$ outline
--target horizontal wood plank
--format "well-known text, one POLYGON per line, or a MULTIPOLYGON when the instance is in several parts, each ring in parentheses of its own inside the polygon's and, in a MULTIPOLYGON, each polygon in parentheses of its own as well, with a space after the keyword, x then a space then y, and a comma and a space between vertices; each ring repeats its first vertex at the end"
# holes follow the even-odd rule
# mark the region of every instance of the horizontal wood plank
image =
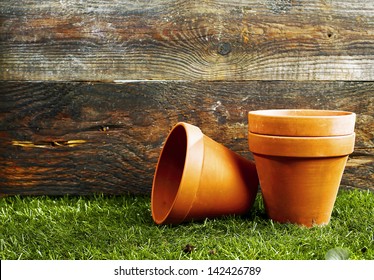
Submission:
POLYGON ((169 131, 180 120, 199 126, 206 135, 248 158, 252 158, 247 142, 247 111, 274 108, 304 108, 346 110, 357 112, 355 152, 350 156, 341 186, 373 189, 374 135, 374 82, 293 82, 289 81, 207 82, 174 82, 91 83, 87 82, 20 82, 2 81, 0 87, 0 195, 29 194, 48 194, 52 195, 105 193, 109 194, 134 193, 150 193, 153 176, 159 154, 169 131))
POLYGON ((43 80, 96 81, 135 80, 343 80, 367 81, 374 80, 374 2, 365 0, 323 0, 300 0, 296 1, 286 0, 208 1, 202 0, 182 1, 150 0, 132 1, 127 0, 107 1, 49 0, 45 1, 29 0, 2 1, 0 12, 0 80, 43 80))

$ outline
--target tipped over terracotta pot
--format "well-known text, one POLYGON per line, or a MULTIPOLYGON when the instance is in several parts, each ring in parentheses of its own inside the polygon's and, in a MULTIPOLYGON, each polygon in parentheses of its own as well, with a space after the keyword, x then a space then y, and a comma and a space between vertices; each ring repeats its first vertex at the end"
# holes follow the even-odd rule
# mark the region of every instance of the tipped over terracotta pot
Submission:
POLYGON ((258 179, 254 162, 247 160, 203 134, 198 127, 182 122, 175 125, 169 134, 160 155, 155 172, 152 189, 151 204, 153 221, 158 224, 177 224, 188 221, 233 214, 243 214, 248 212, 254 203, 258 188, 258 179))
MULTIPOLYGON (((353 113, 346 112, 342 113, 329 111, 328 115, 334 115, 333 120, 327 117, 327 124, 323 125, 323 120, 326 116, 326 111, 306 110, 303 114, 301 109, 291 117, 284 118, 285 110, 266 110, 259 113, 250 112, 248 116, 249 122, 248 142, 250 151, 253 153, 260 182, 261 189, 266 211, 268 215, 272 220, 283 223, 290 222, 310 227, 316 225, 324 225, 329 223, 339 186, 349 154, 353 152, 355 140, 352 121, 353 113), (294 136, 267 135, 259 133, 259 132, 274 133, 290 135, 294 132, 294 136), (344 127, 344 121, 337 118, 340 114, 344 120, 349 116, 347 127, 344 127), (305 115, 313 115, 303 124, 302 120, 305 119, 305 115), (307 136, 323 133, 329 135, 321 136, 307 136), (273 123, 277 124, 284 129, 280 131, 273 123), (251 124, 254 114, 256 116, 254 121, 255 125, 251 124), (330 134, 343 134, 339 136, 330 136, 330 134), (262 118, 258 116, 263 116, 264 124, 261 123, 262 118), (307 130, 308 126, 311 130, 310 134, 307 130), (269 125, 270 118, 274 120, 269 125), (338 124, 334 129, 333 123, 338 124), (300 120, 296 115, 301 115, 300 120), (317 121, 318 116, 322 117, 317 121)), ((291 110, 286 110, 288 115, 291 110)))

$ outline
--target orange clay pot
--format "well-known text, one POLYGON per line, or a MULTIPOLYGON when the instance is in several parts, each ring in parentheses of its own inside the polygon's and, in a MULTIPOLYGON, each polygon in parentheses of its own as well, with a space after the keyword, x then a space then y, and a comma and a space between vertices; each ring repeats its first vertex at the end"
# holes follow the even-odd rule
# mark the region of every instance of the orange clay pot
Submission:
POLYGON ((343 111, 317 110, 304 110, 262 110, 249 112, 248 115, 249 131, 253 133, 269 135, 284 136, 334 136, 347 135, 354 132, 355 120, 356 116, 355 113, 343 111))
POLYGON ((355 139, 355 133, 343 136, 325 137, 293 137, 271 136, 256 134, 249 132, 248 138, 249 142, 249 148, 254 155, 264 202, 267 214, 272 220, 283 223, 288 222, 308 226, 328 224, 330 219, 343 172, 349 154, 353 152, 355 139))
POLYGON ((243 214, 249 211, 253 204, 258 190, 258 179, 254 162, 247 160, 204 135, 198 127, 185 123, 177 123, 169 134, 160 155, 156 169, 152 188, 151 205, 153 221, 158 224, 177 224, 187 221, 232 214, 243 214))

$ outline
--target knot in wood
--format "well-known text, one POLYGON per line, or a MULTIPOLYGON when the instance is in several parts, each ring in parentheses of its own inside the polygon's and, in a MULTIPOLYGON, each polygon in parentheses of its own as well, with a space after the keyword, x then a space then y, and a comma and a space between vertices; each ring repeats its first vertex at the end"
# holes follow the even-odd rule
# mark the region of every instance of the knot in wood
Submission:
POLYGON ((221 42, 223 43, 219 43, 217 50, 217 51, 219 54, 225 56, 223 55, 228 55, 231 51, 231 44, 227 42, 221 42))

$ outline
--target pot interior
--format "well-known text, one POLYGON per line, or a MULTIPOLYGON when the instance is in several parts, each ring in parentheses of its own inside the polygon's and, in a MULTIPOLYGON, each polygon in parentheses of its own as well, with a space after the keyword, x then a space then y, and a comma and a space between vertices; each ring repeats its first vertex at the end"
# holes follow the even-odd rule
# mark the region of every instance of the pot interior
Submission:
POLYGON ((152 202, 153 214, 156 220, 161 220, 165 218, 172 207, 176 197, 183 174, 186 157, 187 147, 187 134, 185 128, 182 126, 176 126, 169 135, 163 148, 161 154, 157 167, 152 192, 152 202))

